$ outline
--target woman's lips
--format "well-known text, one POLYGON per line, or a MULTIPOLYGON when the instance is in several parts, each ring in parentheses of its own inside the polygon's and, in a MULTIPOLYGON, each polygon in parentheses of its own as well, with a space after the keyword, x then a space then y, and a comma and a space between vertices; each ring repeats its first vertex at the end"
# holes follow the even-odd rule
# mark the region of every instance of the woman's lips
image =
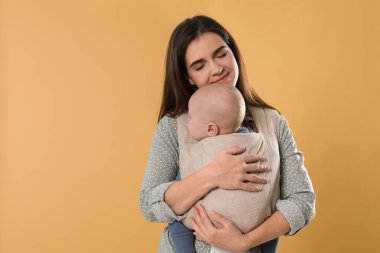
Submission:
POLYGON ((224 75, 224 76, 217 80, 212 83, 222 82, 226 80, 229 74, 229 71, 228 73, 224 75))

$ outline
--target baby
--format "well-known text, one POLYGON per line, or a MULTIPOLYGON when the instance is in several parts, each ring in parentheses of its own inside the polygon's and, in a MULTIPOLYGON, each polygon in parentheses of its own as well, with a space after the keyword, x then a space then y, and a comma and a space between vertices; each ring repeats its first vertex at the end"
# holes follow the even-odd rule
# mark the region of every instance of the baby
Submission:
MULTIPOLYGON (((179 133, 180 159, 180 177, 184 178, 210 163, 221 150, 233 146, 246 146, 246 153, 257 154, 265 157, 265 142, 260 133, 250 133, 248 129, 241 127, 246 111, 244 99, 236 88, 229 85, 211 84, 197 90, 189 100, 187 117, 181 117, 177 120, 179 133)), ((235 223, 242 232, 246 233, 262 223, 273 212, 274 204, 273 198, 277 198, 272 193, 270 183, 260 192, 255 193, 239 190, 230 190, 216 189, 212 191, 200 201, 208 211, 212 210, 220 213, 235 223)), ((177 252, 195 252, 194 247, 192 233, 182 225, 192 229, 191 223, 187 217, 191 217, 193 209, 190 209, 182 222, 175 222, 169 225, 169 233, 177 252)))

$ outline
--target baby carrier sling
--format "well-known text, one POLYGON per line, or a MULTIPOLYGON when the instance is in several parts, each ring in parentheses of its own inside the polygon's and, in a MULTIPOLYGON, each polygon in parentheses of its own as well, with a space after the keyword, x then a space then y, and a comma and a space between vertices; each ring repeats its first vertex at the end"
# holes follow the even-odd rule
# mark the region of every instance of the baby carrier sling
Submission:
MULTIPOLYGON (((275 211, 275 206, 276 202, 279 197, 280 160, 278 142, 280 117, 276 110, 254 107, 248 107, 251 112, 258 131, 257 133, 234 133, 205 138, 200 141, 197 141, 191 137, 187 130, 187 123, 188 117, 187 113, 183 114, 177 118, 178 130, 179 154, 179 164, 181 177, 185 178, 200 169, 208 165, 218 154, 222 150, 234 146, 246 146, 245 152, 239 155, 256 154, 263 156, 266 160, 262 162, 271 168, 271 172, 256 174, 268 178, 268 183, 263 185, 263 190, 260 192, 250 192, 242 190, 226 190, 219 188, 212 190, 203 198, 199 201, 205 207, 207 212, 214 211, 223 215, 236 224, 240 230, 244 233, 248 232, 259 225, 275 211)), ((192 216, 193 207, 187 213, 183 221, 186 226, 192 229, 192 227, 188 217, 192 216)), ((214 225, 219 225, 213 221, 214 225)))

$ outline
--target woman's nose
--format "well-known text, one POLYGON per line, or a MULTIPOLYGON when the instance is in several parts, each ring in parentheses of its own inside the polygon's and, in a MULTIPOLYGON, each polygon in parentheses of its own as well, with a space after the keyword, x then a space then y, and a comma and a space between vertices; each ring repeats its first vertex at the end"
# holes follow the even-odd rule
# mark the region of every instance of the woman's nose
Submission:
POLYGON ((223 67, 216 63, 213 63, 212 68, 212 75, 220 75, 223 71, 223 67))

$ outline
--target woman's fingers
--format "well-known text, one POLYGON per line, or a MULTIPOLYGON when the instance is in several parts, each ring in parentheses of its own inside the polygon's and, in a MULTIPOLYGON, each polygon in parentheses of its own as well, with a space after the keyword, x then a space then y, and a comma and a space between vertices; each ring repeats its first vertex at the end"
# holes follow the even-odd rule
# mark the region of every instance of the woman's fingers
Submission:
POLYGON ((209 237, 207 237, 207 234, 215 228, 207 214, 207 213, 204 207, 200 204, 199 204, 193 208, 193 217, 190 217, 190 221, 192 224, 195 231, 194 234, 196 236, 201 240, 207 241, 205 240, 209 237))
POLYGON ((243 153, 246 149, 246 147, 244 146, 233 146, 235 147, 231 147, 227 149, 226 149, 223 151, 225 154, 236 155, 243 153))
POLYGON ((229 220, 222 215, 216 212, 212 211, 211 214, 215 221, 220 224, 224 227, 226 227, 230 224, 230 220, 229 220))
POLYGON ((193 217, 191 217, 189 218, 195 232, 193 233, 197 238, 199 240, 205 241, 203 240, 205 240, 203 232, 200 228, 198 224, 193 217))
POLYGON ((251 164, 246 164, 245 167, 245 172, 250 173, 258 173, 269 172, 271 170, 267 165, 251 164))
POLYGON ((202 218, 197 208, 197 206, 195 206, 193 210, 193 214, 195 222, 198 224, 202 224, 203 223, 202 218))
POLYGON ((206 227, 210 227, 213 226, 213 225, 203 205, 202 204, 198 204, 195 208, 198 212, 199 216, 200 214, 201 220, 206 227))
POLYGON ((263 177, 258 176, 254 174, 250 174, 246 173, 243 177, 243 180, 246 182, 256 183, 260 184, 264 184, 268 183, 268 179, 263 177))
POLYGON ((214 226, 213 225, 210 219, 207 214, 205 208, 200 204, 199 204, 195 206, 193 210, 194 217, 197 224, 200 229, 200 230, 209 229, 214 226))
POLYGON ((251 192, 258 192, 262 191, 263 187, 261 186, 256 185, 251 183, 242 183, 239 185, 239 189, 251 192))
POLYGON ((195 232, 192 234, 194 234, 197 240, 205 241, 205 240, 199 233, 195 232))
POLYGON ((250 155, 246 155, 242 157, 244 161, 244 162, 249 163, 254 163, 262 161, 263 161, 267 160, 263 157, 259 155, 255 155, 251 154, 250 155))

